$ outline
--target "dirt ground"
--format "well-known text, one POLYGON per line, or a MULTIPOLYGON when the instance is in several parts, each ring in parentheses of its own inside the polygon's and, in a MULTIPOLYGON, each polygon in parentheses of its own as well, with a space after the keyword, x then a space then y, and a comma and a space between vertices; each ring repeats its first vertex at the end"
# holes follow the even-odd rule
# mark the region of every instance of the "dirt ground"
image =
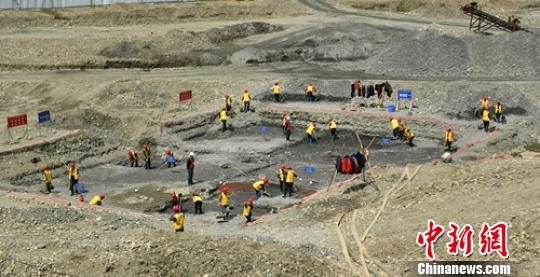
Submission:
MULTIPOLYGON (((508 241, 515 276, 536 276, 540 269, 538 199, 540 128, 538 124, 540 101, 538 36, 535 30, 537 8, 532 1, 511 5, 509 1, 481 1, 487 11, 523 16, 533 32, 477 34, 468 31, 468 18, 460 15, 457 2, 423 1, 381 1, 263 0, 246 1, 205 1, 190 3, 131 5, 49 11, 8 11, 0 13, 0 118, 28 113, 28 127, 4 128, 0 138, 0 236, 7 238, 0 241, 0 276, 84 276, 91 272, 98 276, 357 276, 414 276, 408 262, 426 260, 424 249, 415 244, 416 236, 432 218, 447 229, 448 223, 471 224, 478 233, 482 223, 506 222, 509 226, 508 241), (351 98, 351 83, 358 80, 367 85, 390 81, 395 91, 385 102, 397 103, 398 88, 412 89, 414 104, 390 113, 385 106, 376 106, 374 99, 351 98), (80 168, 80 183, 86 184, 85 202, 98 193, 107 195, 102 208, 93 208, 69 194, 65 162, 76 161, 80 168), (362 145, 369 148, 370 158, 366 175, 334 174, 336 157, 362 151, 362 145), (491 105, 502 100, 506 123, 491 122, 489 133, 480 129, 481 121, 475 114, 482 96, 488 96, 491 105), (269 176, 268 195, 254 201, 255 222, 246 225, 241 208, 248 197, 256 197, 251 184, 261 176, 269 176), (282 198, 276 171, 282 163, 290 166, 299 174, 292 197, 282 198), (170 193, 182 193, 186 233, 172 232, 170 193), (416 133, 414 148, 392 137, 389 119, 398 116, 416 133), (130 166, 126 152, 131 148, 141 152, 143 143, 152 145, 152 170, 130 166), (232 217, 227 221, 219 219, 218 194, 225 186, 231 189, 232 217), (451 127, 457 135, 451 163, 442 163, 444 131, 451 127), (38 166, 46 164, 53 170, 55 191, 45 195, 38 166), (224 133, 217 113, 223 108, 225 94, 232 95, 235 104, 224 133), (186 157, 191 151, 196 154, 195 185, 187 186, 186 157), (290 142, 285 140, 281 128, 281 114, 287 112, 294 126, 290 142), (309 122, 316 121, 318 144, 306 143, 305 129, 309 122), (203 215, 195 215, 190 195, 195 191, 204 197, 203 215), (241 94, 245 88, 252 94, 251 112, 241 112, 241 94), (333 143, 326 125, 330 117, 337 121, 339 139, 333 143), (303 89, 311 82, 317 87, 317 102, 308 102, 303 89), (275 81, 281 84, 284 101, 276 104, 270 90, 275 81), (161 155, 169 147, 177 158, 176 166, 168 167, 161 155), (398 182, 405 168, 411 173, 420 165, 419 173, 409 182, 398 182), (37 124, 37 112, 50 110, 52 122, 37 124), (178 92, 192 89, 193 99, 179 103, 178 92), (335 228, 344 232, 343 244, 335 228), (360 245, 355 234, 362 236, 360 245)), ((437 260, 468 260, 446 254, 442 241, 435 248, 437 260)), ((502 261, 497 255, 482 256, 475 252, 471 260, 502 261)))

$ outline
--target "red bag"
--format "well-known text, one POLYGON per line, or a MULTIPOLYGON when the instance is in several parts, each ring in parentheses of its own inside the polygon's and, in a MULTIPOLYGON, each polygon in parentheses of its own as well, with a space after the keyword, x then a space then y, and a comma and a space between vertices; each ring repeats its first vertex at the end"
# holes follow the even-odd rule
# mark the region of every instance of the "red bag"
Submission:
POLYGON ((351 158, 348 156, 344 156, 342 160, 342 172, 345 174, 351 174, 352 172, 352 165, 351 158))

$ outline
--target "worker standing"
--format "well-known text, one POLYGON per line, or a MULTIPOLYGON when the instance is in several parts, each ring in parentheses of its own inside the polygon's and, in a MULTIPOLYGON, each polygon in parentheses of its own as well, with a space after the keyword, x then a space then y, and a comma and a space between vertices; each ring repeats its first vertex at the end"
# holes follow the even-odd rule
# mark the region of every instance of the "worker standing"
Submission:
POLYGON ((203 201, 202 196, 198 193, 193 193, 192 196, 192 200, 194 204, 194 209, 195 209, 194 213, 197 214, 201 214, 203 213, 202 208, 203 201))
POLYGON ((295 172, 290 165, 288 168, 287 166, 287 171, 285 181, 285 189, 283 194, 283 198, 287 197, 287 193, 291 198, 294 182, 296 177, 298 177, 295 172))
POLYGON ((259 180, 252 184, 252 186, 255 191, 256 199, 258 199, 262 196, 263 192, 265 195, 266 193, 265 185, 268 184, 269 179, 265 176, 263 176, 259 178, 259 180))
POLYGON ((445 133, 445 142, 447 152, 452 150, 452 144, 455 139, 454 133, 452 129, 450 128, 449 127, 445 133))
POLYGON ((285 135, 287 141, 290 141, 290 135, 291 137, 293 127, 289 117, 287 116, 285 123, 284 129, 285 135))
POLYGON ((53 184, 52 186, 52 181, 53 177, 52 173, 48 168, 46 165, 41 165, 40 168, 41 173, 42 171, 43 177, 42 179, 45 185, 46 191, 49 193, 51 193, 54 188, 53 184))
POLYGON ((246 112, 250 111, 250 106, 251 96, 248 90, 246 88, 243 92, 242 98, 243 104, 243 112, 248 113, 246 112))
POLYGON ((69 189, 72 197, 75 193, 75 185, 78 184, 79 178, 79 170, 74 161, 70 161, 72 162, 69 162, 68 170, 69 182, 69 189))
POLYGON ((280 191, 283 195, 284 191, 284 187, 286 174, 286 167, 283 163, 278 170, 277 172, 277 176, 280 184, 280 191))
POLYGON ((128 151, 128 155, 130 162, 131 167, 138 167, 138 162, 139 158, 138 153, 131 148, 128 151))
POLYGON ((315 137, 316 121, 315 123, 314 121, 309 124, 307 129, 306 130, 308 144, 317 143, 317 139, 315 137))
POLYGON ((484 130, 485 132, 489 132, 490 117, 490 113, 489 110, 483 110, 482 114, 482 118, 484 130))
POLYGON ((393 134, 394 138, 398 138, 399 136, 399 120, 393 117, 391 117, 390 120, 391 127, 393 131, 393 134))
POLYGON ((222 123, 222 132, 225 132, 227 128, 227 121, 229 117, 227 109, 223 108, 219 115, 222 123))
POLYGON ((190 152, 187 159, 186 166, 188 173, 188 185, 192 185, 194 184, 193 180, 195 163, 194 157, 194 153, 192 152, 190 152))
POLYGON ((337 134, 337 125, 336 121, 332 118, 331 117, 328 123, 328 126, 331 134, 332 140, 332 142, 334 142, 338 139, 337 134))
POLYGON ((176 233, 177 232, 184 232, 184 225, 185 219, 184 215, 181 211, 179 207, 180 206, 177 206, 173 207, 173 215, 171 216, 169 220, 173 222, 173 227, 176 233))
POLYGON ((229 95, 225 95, 225 103, 226 111, 231 111, 232 109, 232 103, 233 105, 232 97, 229 95))
POLYGON ((414 137, 415 139, 415 134, 409 127, 405 126, 404 127, 404 138, 407 142, 408 140, 408 145, 412 147, 415 146, 413 142, 414 137))
POLYGON ((145 169, 151 169, 151 152, 150 148, 148 144, 144 144, 143 147, 143 154, 145 161, 144 160, 144 165, 145 169))
POLYGON ((228 192, 229 192, 229 188, 228 187, 224 187, 221 191, 219 202, 220 204, 223 217, 223 218, 227 220, 229 217, 230 210, 229 206, 230 204, 228 192))
POLYGON ((497 101, 496 105, 495 106, 494 112, 495 114, 495 118, 497 123, 502 123, 501 118, 503 110, 503 107, 500 101, 497 101))
POLYGON ((274 83, 272 90, 274 97, 275 101, 279 103, 280 101, 281 103, 281 89, 278 82, 274 83))
POLYGON ((484 110, 488 110, 488 112, 490 108, 489 106, 489 102, 486 96, 483 96, 481 102, 481 109, 484 110))
POLYGON ((352 98, 359 96, 360 96, 361 82, 358 80, 352 84, 351 97, 352 98))
POLYGON ((285 132, 285 126, 288 116, 287 112, 283 112, 281 115, 281 124, 283 132, 285 132))
POLYGON ((102 206, 102 201, 104 200, 105 196, 104 194, 100 194, 95 196, 90 200, 89 204, 92 205, 102 206))
POLYGON ((249 197, 245 203, 243 209, 243 215, 246 219, 246 224, 252 222, 252 218, 253 202, 253 198, 251 197, 249 197))
POLYGON ((315 100, 314 92, 315 93, 317 91, 314 85, 310 83, 306 88, 305 91, 307 95, 308 101, 310 102, 314 102, 315 100))

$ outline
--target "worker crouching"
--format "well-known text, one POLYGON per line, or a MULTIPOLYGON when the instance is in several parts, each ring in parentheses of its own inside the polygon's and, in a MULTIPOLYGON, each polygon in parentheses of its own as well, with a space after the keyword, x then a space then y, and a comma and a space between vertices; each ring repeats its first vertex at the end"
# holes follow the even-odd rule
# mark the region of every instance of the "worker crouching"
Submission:
POLYGON ((287 171, 285 181, 285 189, 283 194, 283 198, 287 197, 287 193, 289 197, 292 197, 292 192, 295 179, 297 176, 294 170, 293 170, 291 166, 287 167, 287 171))
POLYGON ((90 200, 89 204, 92 205, 102 206, 102 201, 104 200, 105 196, 104 194, 100 194, 95 196, 90 200))
POLYGON ((52 181, 53 177, 52 173, 48 168, 46 165, 42 165, 41 167, 40 165, 40 171, 42 172, 43 176, 43 178, 42 179, 45 185, 45 190, 46 188, 47 193, 51 193, 54 188, 53 184, 52 186, 52 181))
POLYGON ((194 213, 197 214, 203 214, 202 207, 203 203, 203 199, 201 195, 198 193, 193 193, 192 196, 192 200, 194 204, 194 213))
POLYGON ((255 191, 256 199, 259 199, 263 194, 267 194, 266 193, 265 185, 268 184, 269 180, 267 177, 263 176, 264 177, 260 177, 260 179, 252 185, 252 186, 255 191))
POLYGON ((139 157, 137 152, 130 148, 128 151, 128 155, 130 162, 131 167, 138 167, 138 163, 139 157))
POLYGON ((243 209, 243 215, 246 219, 246 224, 252 222, 252 218, 253 202, 253 198, 249 197, 245 203, 243 209))
POLYGON ((185 220, 184 215, 181 211, 179 206, 174 206, 173 209, 173 214, 170 218, 169 220, 173 222, 173 227, 176 233, 177 232, 184 232, 184 222, 185 220))

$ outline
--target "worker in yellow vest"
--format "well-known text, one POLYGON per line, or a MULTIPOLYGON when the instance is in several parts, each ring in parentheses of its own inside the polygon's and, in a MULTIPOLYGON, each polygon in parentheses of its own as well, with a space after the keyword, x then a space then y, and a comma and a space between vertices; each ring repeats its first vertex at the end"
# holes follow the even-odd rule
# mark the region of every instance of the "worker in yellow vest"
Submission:
POLYGON ((398 119, 393 117, 391 119, 390 117, 390 122, 392 130, 393 130, 393 134, 394 138, 398 138, 399 136, 399 128, 400 124, 398 119))
POLYGON ((266 176, 262 176, 259 180, 252 184, 253 189, 255 190, 256 198, 257 199, 258 199, 262 196, 263 192, 265 194, 267 193, 265 187, 266 184, 268 184, 269 180, 266 176))
POLYGON ((481 102, 481 109, 484 110, 488 110, 489 112, 489 102, 486 96, 483 96, 481 102))
POLYGON ((413 147, 414 146, 413 139, 415 138, 415 134, 409 127, 405 126, 404 129, 404 138, 407 142, 408 141, 409 146, 413 147))
POLYGON ((194 204, 194 209, 195 209, 194 213, 197 214, 201 214, 203 213, 202 208, 203 200, 202 196, 198 193, 193 193, 192 196, 192 200, 194 204))
POLYGON ((219 199, 220 207, 221 205, 222 216, 224 219, 228 219, 229 218, 230 210, 230 206, 229 208, 230 203, 229 196, 228 191, 229 193, 229 189, 228 187, 224 187, 221 191, 220 197, 219 199))
POLYGON ((180 211, 180 207, 178 206, 174 206, 173 209, 173 214, 170 218, 170 222, 171 220, 173 223, 173 227, 176 233, 177 232, 184 232, 184 225, 185 219, 184 214, 180 211))
POLYGON ((225 106, 227 111, 231 111, 233 102, 232 97, 229 95, 225 95, 225 106))
POLYGON ((316 122, 312 121, 308 126, 306 130, 308 144, 316 143, 318 142, 316 138, 315 137, 316 122))
POLYGON ((52 172, 48 169, 47 165, 41 165, 40 167, 40 171, 41 171, 43 175, 42 180, 44 182, 46 190, 49 193, 51 193, 54 188, 53 184, 52 186, 52 181, 53 177, 52 172))
POLYGON ((497 101, 496 105, 495 106, 494 112, 495 114, 495 118, 497 123, 502 123, 502 117, 503 107, 500 101, 497 101))
POLYGON ((72 197, 75 193, 75 185, 78 184, 79 178, 79 170, 74 161, 70 161, 72 162, 69 162, 68 170, 69 184, 69 189, 72 197))
POLYGON ((249 197, 244 205, 243 210, 243 215, 246 219, 246 223, 245 224, 252 222, 252 218, 253 202, 253 198, 251 197, 249 197))
POLYGON ((455 139, 454 133, 452 129, 450 128, 449 127, 445 133, 445 142, 447 152, 452 150, 452 144, 455 139))
POLYGON ((144 165, 145 169, 151 169, 151 153, 152 153, 148 144, 144 144, 143 147, 143 154, 145 161, 144 160, 144 165))
POLYGON ((333 143, 334 142, 338 139, 337 134, 337 125, 336 121, 332 118, 331 118, 328 123, 328 125, 331 135, 333 143))
POLYGON ((222 123, 222 132, 225 132, 227 127, 227 121, 229 118, 228 112, 225 108, 220 112, 219 116, 222 123))
POLYGON ((489 110, 483 110, 482 114, 482 118, 484 130, 485 132, 489 132, 490 117, 490 113, 489 110))
POLYGON ((272 91, 276 102, 281 102, 281 89, 278 82, 275 82, 273 86, 272 91))
POLYGON ((284 192, 284 188, 286 173, 286 167, 283 163, 278 170, 277 175, 278 178, 280 183, 280 192, 282 193, 284 192))
POLYGON ((246 88, 243 92, 242 99, 243 105, 243 109, 242 111, 246 113, 249 111, 250 111, 250 106, 251 96, 248 90, 246 88))
POLYGON ((315 93, 317 91, 314 85, 312 84, 310 84, 306 87, 305 91, 307 95, 308 101, 310 102, 314 102, 315 100, 314 92, 315 93))
POLYGON ((100 194, 95 196, 90 200, 89 204, 92 205, 102 206, 102 201, 104 200, 105 196, 104 194, 100 194))
POLYGON ((292 196, 292 192, 295 179, 296 178, 298 177, 294 170, 293 170, 291 166, 289 166, 288 168, 287 166, 287 171, 285 181, 285 190, 283 194, 283 198, 287 197, 287 193, 290 198, 292 196))

